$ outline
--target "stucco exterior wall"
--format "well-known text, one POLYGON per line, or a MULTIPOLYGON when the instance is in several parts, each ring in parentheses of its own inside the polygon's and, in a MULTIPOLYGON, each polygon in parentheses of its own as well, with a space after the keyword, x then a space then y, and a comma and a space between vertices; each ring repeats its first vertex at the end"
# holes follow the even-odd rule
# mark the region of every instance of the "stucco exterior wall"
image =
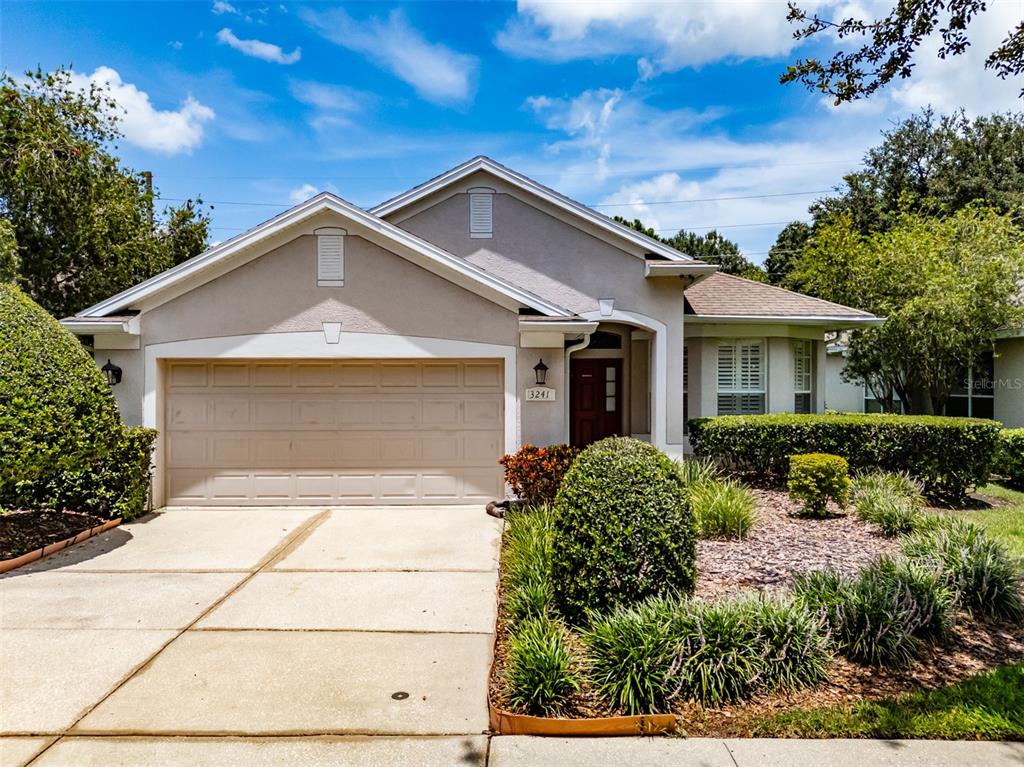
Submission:
POLYGON ((863 385, 842 381, 841 374, 845 366, 845 358, 840 354, 827 354, 825 366, 825 407, 832 411, 859 413, 864 412, 865 391, 863 385))
POLYGON ((997 344, 995 363, 996 387, 994 405, 994 418, 1009 428, 1024 428, 1024 338, 1004 339, 997 344))
POLYGON ((493 237, 486 239, 469 238, 469 194, 461 193, 445 198, 397 224, 401 227, 581 316, 598 312, 600 298, 614 298, 614 310, 647 316, 665 325, 665 359, 663 363, 666 392, 665 441, 678 447, 682 442, 682 374, 683 290, 681 280, 645 278, 643 261, 509 194, 497 192, 493 197, 493 237))

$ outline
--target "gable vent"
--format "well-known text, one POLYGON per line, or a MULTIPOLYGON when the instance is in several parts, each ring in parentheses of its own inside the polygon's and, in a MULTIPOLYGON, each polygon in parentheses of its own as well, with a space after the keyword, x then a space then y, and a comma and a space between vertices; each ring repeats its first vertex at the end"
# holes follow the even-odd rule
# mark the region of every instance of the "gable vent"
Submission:
POLYGON ((346 232, 344 229, 329 227, 315 230, 317 242, 317 286, 322 287, 344 287, 344 244, 346 232))
POLYGON ((471 238, 491 238, 493 231, 493 200, 494 190, 487 188, 474 188, 469 190, 470 196, 470 222, 469 230, 471 238))

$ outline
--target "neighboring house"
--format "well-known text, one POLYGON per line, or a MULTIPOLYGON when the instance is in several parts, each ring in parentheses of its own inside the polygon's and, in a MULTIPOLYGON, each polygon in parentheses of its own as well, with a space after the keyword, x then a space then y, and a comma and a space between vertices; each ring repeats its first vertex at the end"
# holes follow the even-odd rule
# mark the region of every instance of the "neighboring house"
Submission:
POLYGON ((684 418, 726 412, 822 410, 825 332, 878 321, 864 313, 725 275, 486 158, 476 158, 367 212, 326 192, 62 322, 77 335, 91 337, 97 363, 120 367, 120 382, 113 388, 125 420, 161 430, 155 456, 154 503, 183 505, 429 503, 484 501, 504 494, 498 458, 525 443, 586 442, 613 434, 635 434, 676 455, 685 451, 684 418))
MULTIPOLYGON (((945 415, 964 417, 993 418, 1009 428, 1024 428, 1024 327, 1003 332, 996 342, 994 352, 986 352, 980 355, 974 367, 965 366, 945 408, 945 415)), ((861 383, 842 381, 842 372, 845 366, 844 344, 838 342, 829 344, 826 365, 826 408, 848 412, 878 412, 880 409, 868 389, 861 383)))

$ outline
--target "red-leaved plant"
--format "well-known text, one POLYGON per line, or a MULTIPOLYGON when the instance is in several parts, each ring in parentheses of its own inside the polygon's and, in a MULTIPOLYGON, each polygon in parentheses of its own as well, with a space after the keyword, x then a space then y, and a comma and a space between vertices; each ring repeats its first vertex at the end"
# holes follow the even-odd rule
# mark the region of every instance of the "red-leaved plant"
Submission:
POLYGON ((565 474, 580 451, 566 444, 558 444, 542 447, 526 444, 515 453, 510 455, 506 454, 499 461, 504 468, 505 480, 519 499, 529 504, 540 504, 553 502, 565 474))

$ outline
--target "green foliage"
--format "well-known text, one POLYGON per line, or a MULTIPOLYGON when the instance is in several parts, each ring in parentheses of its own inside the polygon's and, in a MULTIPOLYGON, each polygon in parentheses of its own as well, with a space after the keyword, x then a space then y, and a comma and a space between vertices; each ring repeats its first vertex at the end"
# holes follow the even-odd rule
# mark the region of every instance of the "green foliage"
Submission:
POLYGON ((687 493, 696 524, 698 535, 703 538, 744 538, 756 520, 756 500, 749 490, 737 482, 730 480, 709 480, 688 485, 687 493))
MULTIPOLYGON (((108 150, 118 137, 118 108, 107 91, 93 84, 87 92, 73 86, 69 70, 59 69, 51 73, 29 72, 22 78, 0 74, 0 209, 12 228, 17 244, 17 282, 37 301, 56 316, 66 316, 137 283, 201 251, 206 245, 209 219, 196 203, 168 209, 162 218, 153 216, 153 198, 142 175, 124 168, 108 150)), ((0 264, 0 274, 12 263, 9 258, 0 264)))
POLYGON ((994 472, 1005 478, 1007 483, 1013 487, 1024 489, 1024 428, 1017 429, 1004 429, 1000 435, 1000 442, 994 472))
POLYGON ((578 456, 565 477, 554 506, 553 572, 557 603, 563 615, 572 623, 582 622, 590 610, 604 611, 615 605, 636 603, 652 595, 692 592, 695 579, 695 526, 677 464, 650 444, 635 439, 616 437, 593 443, 578 456))
POLYGON ((821 453, 791 454, 787 488, 790 498, 802 503, 801 515, 813 518, 823 518, 827 516, 827 503, 830 499, 840 506, 844 506, 847 500, 850 488, 849 467, 846 459, 836 455, 821 453))
POLYGON ((558 444, 542 447, 526 444, 513 454, 502 456, 499 462, 504 468, 505 480, 519 499, 528 504, 549 504, 553 502, 566 472, 579 452, 578 448, 565 444, 558 444))
POLYGON ((680 476, 684 484, 688 489, 692 487, 703 483, 722 479, 722 473, 713 459, 690 457, 678 462, 680 476))
POLYGON ((26 506, 23 488, 26 483, 44 482, 50 477, 78 469, 106 456, 117 443, 120 426, 116 405, 102 374, 77 339, 16 287, 0 283, 0 320, 4 343, 0 345, 0 505, 15 508, 26 506))
POLYGON ((776 285, 784 284, 807 243, 812 235, 812 228, 807 224, 800 221, 795 221, 786 225, 779 233, 775 242, 771 247, 764 263, 764 267, 769 282, 776 285))
POLYGON ((1018 299, 1024 272, 1024 233, 1009 217, 984 208, 966 207, 940 219, 920 213, 900 212, 889 230, 865 235, 857 229, 851 214, 844 212, 817 227, 815 233, 789 277, 789 286, 811 295, 867 310, 887 320, 883 325, 855 330, 849 334, 844 378, 863 382, 889 410, 896 394, 911 414, 942 413, 965 363, 981 350, 992 349, 1002 328, 1024 324, 1024 311, 1018 299))
POLYGON ((924 500, 916 483, 906 473, 875 472, 862 473, 852 481, 851 500, 858 517, 864 521, 877 525, 885 536, 892 537, 909 534, 922 527, 924 521, 923 514, 924 500))
POLYGON ((552 582, 552 556, 553 514, 548 506, 515 510, 507 515, 502 551, 506 606, 514 620, 549 615, 555 597, 552 582))
POLYGON ((930 564, 938 572, 946 586, 955 594, 960 605, 971 612, 1018 621, 1024 619, 1024 570, 1020 559, 1014 556, 1006 544, 988 535, 977 525, 957 519, 952 519, 931 529, 912 536, 904 541, 903 550, 906 555, 930 564))
POLYGON ((556 716, 568 709, 571 698, 581 687, 581 679, 568 644, 566 628, 559 622, 547 616, 527 618, 516 626, 509 641, 507 664, 505 671, 506 693, 509 704, 518 710, 535 715, 556 716))
POLYGON ((785 710, 755 723, 753 734, 758 737, 864 738, 892 739, 905 738, 963 740, 1024 741, 1024 662, 991 670, 951 686, 914 692, 900 697, 877 701, 863 701, 850 705, 824 708, 785 710))
POLYGON ((845 457, 854 472, 878 469, 893 472, 904 472, 921 482, 926 495, 935 500, 953 503, 963 499, 970 488, 985 483, 994 457, 999 437, 999 425, 988 420, 926 416, 915 417, 865 414, 809 415, 780 414, 757 416, 724 416, 690 421, 690 438, 696 455, 712 458, 751 480, 780 485, 787 474, 790 456, 798 453, 823 452, 845 457))
POLYGON ((822 617, 798 600, 778 597, 751 597, 746 602, 758 636, 763 667, 759 684, 769 690, 782 689, 791 691, 814 685, 827 679, 827 666, 831 658, 829 640, 822 617))
POLYGON ((0 282, 15 282, 19 269, 19 259, 14 229, 11 223, 6 219, 0 217, 0 282))
POLYGON ((980 489, 986 497, 997 499, 1002 502, 987 508, 976 509, 962 515, 969 521, 982 527, 990 535, 1004 542, 1013 554, 1024 559, 1024 492, 991 484, 980 489))

